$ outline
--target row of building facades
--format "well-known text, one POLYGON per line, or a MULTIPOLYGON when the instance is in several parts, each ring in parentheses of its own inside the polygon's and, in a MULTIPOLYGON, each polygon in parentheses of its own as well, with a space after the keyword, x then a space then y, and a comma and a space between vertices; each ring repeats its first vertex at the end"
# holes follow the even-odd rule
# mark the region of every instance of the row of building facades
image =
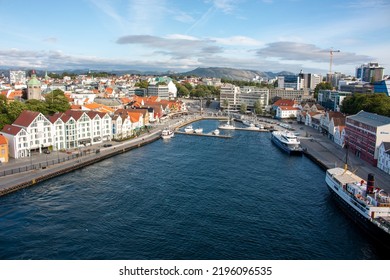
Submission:
MULTIPOLYGON (((16 158, 30 156, 31 151, 41 152, 46 149, 61 150, 75 149, 113 139, 125 139, 133 136, 139 129, 159 120, 163 116, 172 111, 186 111, 185 103, 171 100, 175 95, 175 87, 171 79, 150 77, 150 97, 138 97, 131 89, 135 82, 130 76, 120 77, 113 79, 96 79, 86 76, 78 76, 78 83, 64 77, 65 87, 46 77, 38 79, 34 72, 30 79, 25 81, 29 99, 41 99, 45 91, 58 88, 65 91, 73 110, 47 117, 32 111, 22 115, 12 125, 4 127, 0 141, 0 161, 5 161, 5 157, 1 157, 3 141, 8 141, 10 156, 16 158)), ((343 99, 354 94, 352 91, 335 90, 319 90, 318 99, 314 101, 313 89, 323 78, 318 75, 300 73, 296 75, 277 78, 277 87, 272 89, 246 86, 242 87, 221 83, 219 79, 202 79, 209 84, 220 86, 220 107, 232 111, 238 111, 243 103, 249 111, 253 111, 256 102, 260 102, 263 111, 275 111, 275 117, 280 119, 295 118, 300 122, 320 130, 341 147, 346 143, 354 154, 390 173, 389 162, 389 133, 388 118, 365 112, 357 114, 356 120, 351 116, 346 117, 339 113, 343 99)), ((388 95, 389 80, 383 80, 383 68, 376 64, 371 63, 357 68, 358 84, 371 84, 371 90, 364 93, 374 93, 373 83, 364 82, 368 79, 375 83, 380 83, 385 86, 376 88, 388 95)), ((18 96, 10 90, 2 90, 11 103, 18 96)), ((188 78, 185 83, 199 82, 199 79, 188 78)), ((339 85, 349 85, 345 79, 339 85)), ((149 90, 141 94, 147 94, 149 90)))
POLYGON ((311 127, 320 131, 336 144, 340 146, 348 149, 350 153, 375 166, 390 174, 390 118, 372 113, 361 111, 354 115, 346 116, 340 112, 328 110, 318 103, 306 102, 299 103, 293 100, 281 99, 273 104, 273 109, 278 111, 282 108, 291 108, 295 108, 297 122, 311 127))

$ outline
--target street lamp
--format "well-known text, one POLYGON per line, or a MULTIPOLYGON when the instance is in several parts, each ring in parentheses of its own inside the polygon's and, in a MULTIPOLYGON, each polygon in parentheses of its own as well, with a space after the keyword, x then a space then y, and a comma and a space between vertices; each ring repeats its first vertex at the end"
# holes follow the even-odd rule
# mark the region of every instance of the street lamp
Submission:
POLYGON ((30 148, 29 152, 30 162, 31 170, 32 168, 32 152, 30 148))

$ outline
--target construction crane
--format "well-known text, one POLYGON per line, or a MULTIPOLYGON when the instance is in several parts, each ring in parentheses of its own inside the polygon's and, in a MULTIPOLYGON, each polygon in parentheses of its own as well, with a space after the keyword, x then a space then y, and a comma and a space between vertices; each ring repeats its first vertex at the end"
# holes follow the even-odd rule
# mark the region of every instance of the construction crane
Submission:
POLYGON ((340 50, 336 50, 330 49, 332 50, 329 50, 330 55, 330 59, 329 74, 329 81, 327 82, 332 83, 332 69, 333 57, 333 53, 338 52, 340 52, 340 50))

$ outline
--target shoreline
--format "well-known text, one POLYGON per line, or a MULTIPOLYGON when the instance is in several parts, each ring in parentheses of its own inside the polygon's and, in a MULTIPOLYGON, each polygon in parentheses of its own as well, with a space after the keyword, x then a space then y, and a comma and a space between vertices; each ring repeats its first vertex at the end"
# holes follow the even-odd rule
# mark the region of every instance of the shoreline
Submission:
MULTIPOLYGON (((158 140, 161 138, 162 125, 154 131, 148 134, 139 136, 139 137, 108 148, 101 148, 98 153, 94 153, 75 158, 52 166, 25 172, 20 174, 16 174, 0 177, 2 182, 0 189, 0 197, 11 193, 34 185, 38 183, 73 171, 88 166, 106 159, 132 150, 146 145, 158 140)), ((329 145, 322 145, 319 140, 313 141, 306 139, 302 139, 301 144, 304 149, 304 155, 324 170, 335 167, 331 165, 343 166, 343 161, 338 156, 336 150, 331 151, 329 145)), ((226 117, 218 117, 198 116, 194 118, 177 121, 173 124, 167 126, 176 130, 191 123, 202 120, 214 119, 219 120, 226 120, 226 117)), ((387 178, 383 178, 378 181, 386 182, 387 178)), ((387 191, 387 186, 381 186, 387 191)))

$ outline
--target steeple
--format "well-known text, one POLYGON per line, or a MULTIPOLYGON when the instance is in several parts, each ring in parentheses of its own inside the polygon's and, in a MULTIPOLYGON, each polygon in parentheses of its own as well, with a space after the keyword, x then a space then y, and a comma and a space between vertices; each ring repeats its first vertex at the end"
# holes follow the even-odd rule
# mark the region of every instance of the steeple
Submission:
POLYGON ((37 79, 36 75, 35 70, 33 70, 31 75, 31 79, 28 81, 27 86, 27 94, 28 100, 33 99, 41 100, 41 82, 37 79))

